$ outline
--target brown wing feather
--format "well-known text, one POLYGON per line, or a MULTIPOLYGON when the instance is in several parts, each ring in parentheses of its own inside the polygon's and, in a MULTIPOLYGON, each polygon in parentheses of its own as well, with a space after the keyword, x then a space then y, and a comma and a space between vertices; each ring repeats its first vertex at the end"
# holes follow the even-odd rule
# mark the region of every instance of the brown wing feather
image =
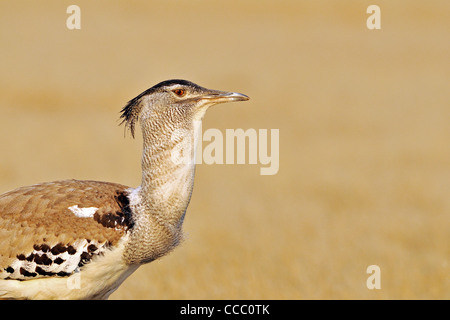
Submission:
POLYGON ((63 180, 24 187, 0 195, 0 278, 23 279, 30 277, 50 276, 57 272, 61 276, 74 271, 76 265, 81 266, 96 254, 100 254, 108 247, 116 245, 133 224, 128 204, 127 191, 128 187, 118 184, 94 181, 63 180), (98 209, 92 217, 79 217, 67 208, 76 205, 80 208, 94 207, 98 209), (68 263, 70 257, 72 266, 67 267, 61 261, 68 263), (13 270, 12 264, 21 270, 13 270))

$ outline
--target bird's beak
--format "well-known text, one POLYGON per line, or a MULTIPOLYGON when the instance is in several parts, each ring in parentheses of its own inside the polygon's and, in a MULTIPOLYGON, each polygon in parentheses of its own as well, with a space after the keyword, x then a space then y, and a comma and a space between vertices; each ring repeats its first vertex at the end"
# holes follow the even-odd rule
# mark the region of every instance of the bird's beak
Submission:
POLYGON ((239 93, 232 92, 218 91, 212 91, 202 96, 202 100, 204 100, 214 104, 230 102, 237 101, 244 101, 249 100, 249 97, 243 94, 239 93))

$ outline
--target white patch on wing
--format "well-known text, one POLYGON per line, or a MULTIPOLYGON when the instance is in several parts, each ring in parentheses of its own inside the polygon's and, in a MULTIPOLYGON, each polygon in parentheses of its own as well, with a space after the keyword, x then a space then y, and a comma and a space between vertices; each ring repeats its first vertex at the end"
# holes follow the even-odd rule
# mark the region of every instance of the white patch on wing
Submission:
POLYGON ((86 218, 93 217, 94 215, 98 209, 99 208, 94 207, 82 208, 78 208, 78 205, 75 205, 68 208, 68 209, 78 217, 82 218, 86 218))

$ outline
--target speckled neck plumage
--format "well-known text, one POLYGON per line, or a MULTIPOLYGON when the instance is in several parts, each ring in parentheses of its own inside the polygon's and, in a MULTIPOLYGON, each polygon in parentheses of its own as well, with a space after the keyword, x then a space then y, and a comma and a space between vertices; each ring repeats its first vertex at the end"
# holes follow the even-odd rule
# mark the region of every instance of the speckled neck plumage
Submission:
POLYGON ((194 125, 194 118, 189 110, 179 109, 171 109, 164 113, 156 113, 143 115, 141 123, 143 138, 142 173, 142 181, 141 186, 134 190, 130 205, 133 212, 135 225, 130 235, 130 240, 126 247, 124 255, 128 263, 145 263, 153 260, 172 250, 180 241, 182 237, 182 223, 192 194, 195 170, 194 155, 194 148, 196 136, 194 125), (184 121, 182 126, 173 125, 179 116, 192 121, 184 121))

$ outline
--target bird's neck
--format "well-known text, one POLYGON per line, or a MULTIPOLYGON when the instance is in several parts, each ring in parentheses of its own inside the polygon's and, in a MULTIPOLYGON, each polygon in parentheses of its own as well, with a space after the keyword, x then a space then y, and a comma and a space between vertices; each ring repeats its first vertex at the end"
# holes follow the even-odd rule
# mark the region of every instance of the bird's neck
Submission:
POLYGON ((147 206, 151 214, 160 215, 165 219, 167 223, 177 224, 184 214, 189 202, 193 187, 195 168, 193 150, 191 147, 195 142, 195 137, 193 132, 174 133, 173 138, 153 139, 147 139, 144 143, 144 151, 142 157, 142 170, 141 199, 147 206))
POLYGON ((142 157, 142 182, 140 187, 135 190, 137 201, 130 201, 135 213, 135 238, 140 240, 141 253, 136 260, 142 263, 153 260, 163 255, 176 246, 181 239, 181 229, 187 207, 190 200, 193 187, 195 168, 195 148, 199 133, 198 124, 188 128, 159 128, 160 130, 143 125, 144 149, 142 157))

